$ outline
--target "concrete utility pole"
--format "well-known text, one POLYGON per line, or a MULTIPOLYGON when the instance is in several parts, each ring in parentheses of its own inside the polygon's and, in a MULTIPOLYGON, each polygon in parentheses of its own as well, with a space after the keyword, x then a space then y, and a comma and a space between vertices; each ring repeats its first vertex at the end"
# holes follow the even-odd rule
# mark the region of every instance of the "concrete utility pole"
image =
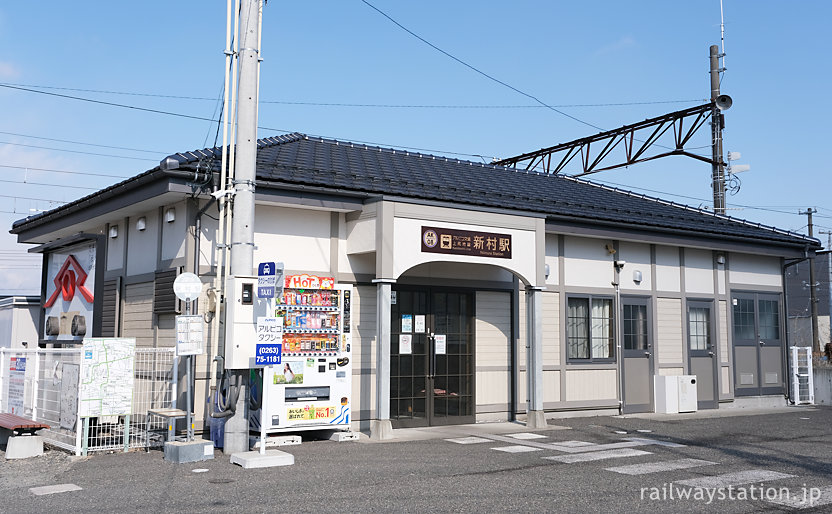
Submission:
MULTIPOLYGON (((240 0, 239 50, 238 55, 239 70, 235 178, 233 184, 235 190, 231 236, 231 276, 249 276, 253 275, 254 196, 256 173, 258 96, 259 27, 261 7, 261 0, 240 0)), ((249 370, 234 370, 230 372, 239 374, 240 391, 234 415, 228 419, 225 426, 224 453, 228 454, 249 451, 248 393, 248 382, 249 370)))
POLYGON ((712 140, 712 183, 714 212, 722 215, 726 214, 725 191, 725 173, 723 163, 723 144, 722 139, 723 119, 720 109, 716 107, 716 101, 720 94, 720 73, 719 62, 720 54, 717 45, 710 45, 710 68, 711 100, 713 104, 711 116, 712 140))
MULTIPOLYGON (((809 261, 810 302, 811 306, 812 333, 813 341, 813 352, 817 354, 821 352, 819 341, 818 317, 815 272, 815 259, 813 256, 809 261)), ((810 207, 806 211, 801 213, 807 215, 808 219, 808 233, 809 237, 813 237, 813 223, 812 216, 817 210, 810 207)))

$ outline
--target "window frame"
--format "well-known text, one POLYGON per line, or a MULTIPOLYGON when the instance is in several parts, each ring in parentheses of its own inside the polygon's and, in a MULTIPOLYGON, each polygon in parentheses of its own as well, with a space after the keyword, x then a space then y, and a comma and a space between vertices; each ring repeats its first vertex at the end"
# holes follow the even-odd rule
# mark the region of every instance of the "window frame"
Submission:
POLYGON ((564 344, 566 352, 566 363, 571 364, 606 364, 615 363, 617 358, 616 345, 618 321, 617 317, 615 297, 610 295, 580 294, 567 294, 565 303, 564 344), (609 317, 605 318, 609 323, 609 357, 593 357, 592 352, 592 306, 593 300, 603 300, 609 302, 609 317), (589 357, 570 357, 570 341, 574 336, 570 338, 570 304, 571 300, 586 300, 588 309, 583 321, 587 328, 585 342, 589 357))
MULTIPOLYGON (((710 300, 695 299, 687 301, 685 320, 686 342, 687 351, 690 356, 698 357, 715 355, 716 351, 716 339, 718 335, 716 332, 715 318, 718 314, 714 302, 710 300), (703 309, 708 311, 708 319, 704 326, 706 330, 705 337, 705 348, 693 348, 691 344, 692 343, 691 322, 691 309, 703 309)), ((696 333, 696 336, 704 335, 696 333)))

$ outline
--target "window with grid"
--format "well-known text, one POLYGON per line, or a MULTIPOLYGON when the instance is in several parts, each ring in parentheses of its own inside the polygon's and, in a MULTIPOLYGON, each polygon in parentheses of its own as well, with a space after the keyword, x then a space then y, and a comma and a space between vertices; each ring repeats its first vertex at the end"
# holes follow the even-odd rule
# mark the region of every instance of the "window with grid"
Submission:
POLYGON ((755 324, 754 299, 746 298, 733 298, 733 315, 734 339, 739 340, 748 340, 755 339, 755 324))
POLYGON ((612 298, 594 297, 569 297, 567 303, 567 356, 569 360, 580 361, 608 361, 614 358, 614 340, 612 298))
POLYGON ((623 304, 623 337, 624 349, 629 350, 646 350, 648 342, 647 309, 647 305, 639 304, 623 304))
POLYGON ((689 328, 688 335, 691 350, 707 350, 710 343, 710 308, 706 307, 689 307, 689 328))

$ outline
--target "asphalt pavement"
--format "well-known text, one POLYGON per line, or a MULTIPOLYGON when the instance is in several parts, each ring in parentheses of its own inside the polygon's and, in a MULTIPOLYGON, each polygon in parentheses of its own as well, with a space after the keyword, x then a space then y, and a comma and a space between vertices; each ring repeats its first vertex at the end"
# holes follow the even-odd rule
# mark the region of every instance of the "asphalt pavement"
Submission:
POLYGON ((185 464, 166 463, 161 451, 99 454, 79 458, 54 449, 37 458, 7 462, 0 454, 0 512, 215 512, 522 511, 567 512, 832 512, 832 407, 791 407, 757 411, 725 411, 684 415, 602 416, 552 420, 545 430, 529 430, 521 423, 500 423, 395 431, 396 440, 375 443, 364 436, 357 442, 306 440, 300 445, 280 448, 295 456, 295 465, 268 469, 244 469, 229 462, 229 457, 216 450, 214 460, 185 464), (44 486, 56 486, 42 495, 44 486))

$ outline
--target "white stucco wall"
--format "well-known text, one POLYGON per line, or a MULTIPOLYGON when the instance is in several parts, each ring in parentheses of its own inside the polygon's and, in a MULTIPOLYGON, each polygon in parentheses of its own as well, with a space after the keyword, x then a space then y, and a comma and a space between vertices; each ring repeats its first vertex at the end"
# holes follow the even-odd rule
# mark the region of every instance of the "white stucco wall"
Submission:
POLYGON ((688 295, 696 293, 710 295, 714 293, 714 288, 713 259, 711 251, 686 248, 684 254, 685 278, 685 291, 688 295))
POLYGON ((283 262, 287 271, 301 271, 325 274, 330 273, 330 250, 331 214, 327 211, 258 205, 254 226, 254 263, 270 261, 283 262))
POLYGON ((107 270, 117 270, 122 268, 124 257, 124 243, 126 240, 124 233, 125 228, 123 223, 111 223, 111 227, 116 225, 118 232, 118 237, 112 239, 107 232, 106 234, 107 254, 107 270))
MULTIPOLYGON (((189 220, 186 219, 186 207, 184 201, 177 204, 163 207, 161 224, 162 234, 162 239, 161 260, 170 260, 185 256, 186 239, 190 237, 188 232, 189 220), (164 216, 166 211, 171 208, 174 209, 173 213, 175 218, 173 222, 164 222, 164 216)), ((202 216, 201 222, 204 226, 213 220, 207 216, 202 216)), ((215 206, 210 213, 213 217, 216 213, 215 206)))
POLYGON ((656 288, 658 291, 675 292, 679 292, 681 288, 681 280, 679 267, 680 263, 679 256, 679 249, 676 247, 662 246, 656 246, 656 288))
MULTIPOLYGON (((143 214, 129 218, 127 229, 127 276, 156 272, 158 252, 159 239, 158 212, 154 209, 143 214), (145 230, 137 230, 137 222, 141 217, 145 217, 145 230)), ((121 238, 123 226, 118 230, 121 238)), ((180 234, 180 238, 184 239, 184 235, 180 234)))
POLYGON ((729 263, 729 280, 731 284, 741 284, 782 287, 782 272, 779 258, 745 254, 731 253, 729 263))
POLYGON ((622 289, 637 291, 644 293, 649 293, 652 288, 652 280, 651 265, 650 246, 646 244, 639 244, 635 243, 621 242, 619 246, 619 250, 616 256, 618 260, 626 261, 626 265, 622 269, 620 275, 620 284, 622 289), (634 278, 636 272, 640 272, 641 276, 641 282, 636 282, 634 278))
POLYGON ((614 279, 614 269, 613 262, 616 256, 608 252, 605 245, 612 243, 608 240, 600 239, 582 238, 570 236, 565 237, 564 252, 565 285, 569 286, 611 288, 611 283, 614 279))
POLYGON ((546 234, 545 239, 545 253, 544 264, 549 266, 549 275, 546 279, 546 285, 558 285, 559 281, 559 237, 555 234, 546 234))

